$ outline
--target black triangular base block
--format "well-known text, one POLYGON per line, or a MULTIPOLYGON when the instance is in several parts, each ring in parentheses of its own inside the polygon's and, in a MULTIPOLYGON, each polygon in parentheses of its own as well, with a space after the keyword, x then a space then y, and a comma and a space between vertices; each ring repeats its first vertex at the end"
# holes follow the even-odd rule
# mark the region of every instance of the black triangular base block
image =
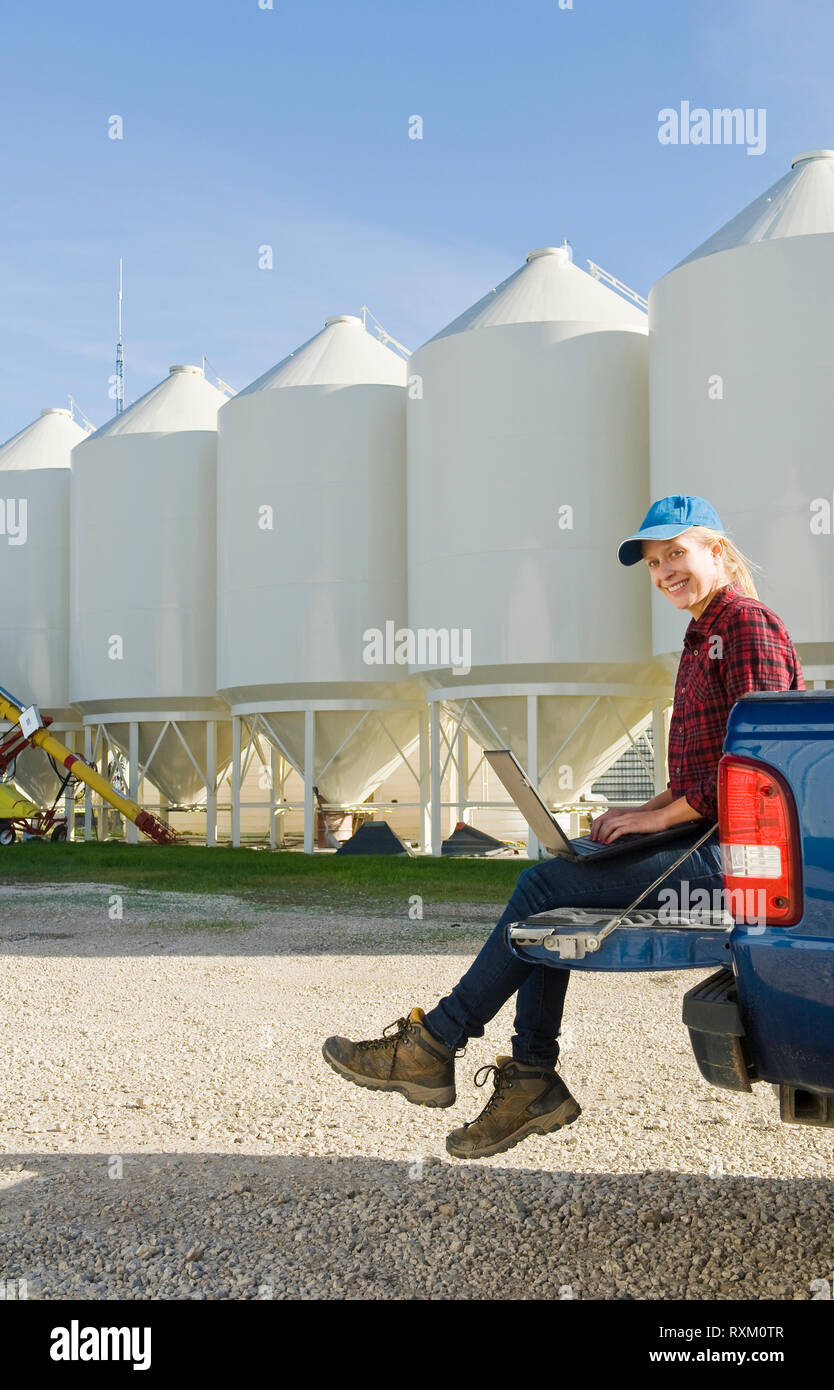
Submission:
POLYGON ((376 855, 409 854, 408 849, 385 821, 370 821, 361 826, 351 838, 343 843, 336 852, 338 855, 355 854, 376 855))
POLYGON ((451 836, 441 844, 441 852, 442 856, 471 855, 482 855, 509 848, 504 842, 463 822, 459 822, 451 836))

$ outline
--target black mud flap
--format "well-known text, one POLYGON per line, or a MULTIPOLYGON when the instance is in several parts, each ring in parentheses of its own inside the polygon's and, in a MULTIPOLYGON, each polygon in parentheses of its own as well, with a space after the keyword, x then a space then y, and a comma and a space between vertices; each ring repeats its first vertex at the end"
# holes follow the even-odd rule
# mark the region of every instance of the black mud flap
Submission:
POLYGON ((750 1051, 738 1005, 735 975, 725 966, 686 993, 683 1000, 683 1022, 688 1028, 691 1042, 700 1072, 707 1081, 716 1086, 736 1091, 751 1092, 751 1083, 759 1079, 750 1051))
POLYGON ((778 1087, 780 1106, 780 1117, 783 1123, 834 1128, 834 1095, 815 1092, 781 1083, 778 1087))

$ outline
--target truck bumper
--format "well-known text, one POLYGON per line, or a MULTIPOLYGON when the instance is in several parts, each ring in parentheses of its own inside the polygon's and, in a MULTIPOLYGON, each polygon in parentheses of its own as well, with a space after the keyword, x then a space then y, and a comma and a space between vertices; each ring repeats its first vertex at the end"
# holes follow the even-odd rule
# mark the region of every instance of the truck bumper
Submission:
POLYGON ((706 1080, 716 1086, 736 1091, 750 1092, 758 1077, 738 1005, 735 975, 725 966, 686 993, 683 1000, 683 1022, 687 1027, 699 1070, 706 1080))

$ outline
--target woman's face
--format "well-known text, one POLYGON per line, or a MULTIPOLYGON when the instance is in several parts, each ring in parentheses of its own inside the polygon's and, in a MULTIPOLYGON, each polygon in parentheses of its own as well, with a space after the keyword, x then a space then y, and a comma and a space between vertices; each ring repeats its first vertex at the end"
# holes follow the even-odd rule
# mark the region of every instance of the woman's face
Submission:
POLYGON ((723 560, 723 544, 720 540, 706 547, 691 530, 669 540, 652 540, 642 542, 643 558, 648 567, 652 582, 678 610, 695 610, 695 617, 699 616, 718 587, 727 582, 723 560))

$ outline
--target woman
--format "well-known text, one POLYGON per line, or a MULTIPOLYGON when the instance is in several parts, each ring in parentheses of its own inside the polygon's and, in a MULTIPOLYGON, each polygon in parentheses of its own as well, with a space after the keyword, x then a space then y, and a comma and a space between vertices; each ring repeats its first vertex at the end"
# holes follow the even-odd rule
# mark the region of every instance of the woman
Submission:
MULTIPOLYGON (((505 1151, 531 1133, 549 1133, 577 1119, 581 1109, 556 1071, 559 1032, 570 970, 524 963, 508 951, 505 924, 562 906, 624 907, 681 855, 688 836, 651 850, 639 848, 596 865, 553 858, 523 871, 505 911, 474 962, 453 990, 427 1013, 416 1007, 379 1039, 354 1043, 342 1037, 329 1038, 322 1049, 325 1060, 345 1079, 374 1089, 399 1091, 412 1103, 447 1107, 455 1101, 454 1064, 457 1050, 483 1030, 512 994, 518 994, 512 1052, 475 1075, 476 1085, 493 1075, 494 1092, 478 1118, 449 1134, 446 1149, 457 1158, 480 1158, 505 1151)), ((782 621, 758 600, 748 561, 726 535, 714 507, 698 496, 672 496, 653 504, 638 531, 621 543, 617 557, 626 567, 644 560, 652 582, 675 608, 691 613, 676 682, 669 740, 668 788, 638 809, 609 809, 594 821, 589 838, 609 845, 623 835, 656 832, 691 821, 717 818, 717 771, 730 710, 739 697, 750 690, 805 689, 798 657, 782 621)), ((640 904, 656 908, 668 901, 668 889, 723 889, 717 831, 640 904)), ((693 846, 705 829, 701 823, 691 831, 693 846)))

